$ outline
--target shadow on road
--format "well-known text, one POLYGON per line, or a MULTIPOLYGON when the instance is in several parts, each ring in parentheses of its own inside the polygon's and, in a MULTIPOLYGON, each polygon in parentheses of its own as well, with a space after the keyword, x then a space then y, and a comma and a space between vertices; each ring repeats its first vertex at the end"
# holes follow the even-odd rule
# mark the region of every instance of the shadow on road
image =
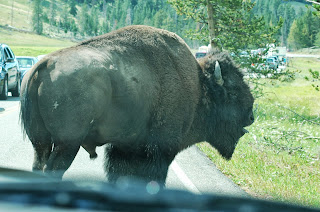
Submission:
MULTIPOLYGON (((1 102, 14 101, 20 101, 20 97, 14 97, 10 96, 6 99, 8 100, 0 100, 0 104, 1 102)), ((0 109, 0 111, 1 111, 1 110, 0 109)))

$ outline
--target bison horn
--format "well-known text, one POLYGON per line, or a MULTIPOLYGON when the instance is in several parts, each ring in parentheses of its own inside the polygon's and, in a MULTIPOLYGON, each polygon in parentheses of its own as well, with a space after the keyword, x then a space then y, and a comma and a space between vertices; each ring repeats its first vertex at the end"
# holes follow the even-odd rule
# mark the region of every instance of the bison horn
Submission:
POLYGON ((224 82, 224 80, 222 78, 221 69, 218 61, 216 61, 215 66, 214 77, 217 83, 218 84, 222 86, 224 82))

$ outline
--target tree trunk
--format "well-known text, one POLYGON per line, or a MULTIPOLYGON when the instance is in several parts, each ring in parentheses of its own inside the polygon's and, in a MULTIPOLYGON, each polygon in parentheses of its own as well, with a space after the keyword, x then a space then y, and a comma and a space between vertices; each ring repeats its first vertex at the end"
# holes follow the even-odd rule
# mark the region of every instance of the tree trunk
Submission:
POLYGON ((207 0, 207 4, 208 22, 209 35, 211 47, 212 50, 219 50, 219 48, 215 38, 216 36, 215 32, 216 22, 214 18, 215 10, 212 3, 211 4, 210 0, 207 0))

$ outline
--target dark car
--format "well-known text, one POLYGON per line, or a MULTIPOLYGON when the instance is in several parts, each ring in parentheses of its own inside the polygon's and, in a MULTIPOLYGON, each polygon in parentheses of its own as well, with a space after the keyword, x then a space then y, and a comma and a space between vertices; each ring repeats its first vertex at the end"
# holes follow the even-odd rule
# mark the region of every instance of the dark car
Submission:
POLYGON ((7 99, 9 90, 12 94, 12 96, 17 97, 20 95, 20 90, 21 78, 20 80, 21 73, 19 69, 18 63, 16 59, 14 54, 8 45, 4 44, 0 44, 0 99, 4 100, 7 99))
POLYGON ((197 59, 200 58, 204 57, 208 54, 205 52, 197 52, 195 55, 195 56, 197 59))
POLYGON ((36 57, 24 56, 16 56, 16 58, 18 61, 19 66, 21 73, 21 79, 22 81, 23 77, 30 68, 31 70, 31 68, 34 64, 38 62, 38 59, 36 57))

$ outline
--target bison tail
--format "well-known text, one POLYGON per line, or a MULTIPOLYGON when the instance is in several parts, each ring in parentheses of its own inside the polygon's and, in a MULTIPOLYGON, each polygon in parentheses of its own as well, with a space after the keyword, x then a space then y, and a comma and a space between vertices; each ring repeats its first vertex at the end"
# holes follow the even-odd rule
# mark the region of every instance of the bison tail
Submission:
POLYGON ((21 128, 23 135, 24 140, 26 137, 27 132, 25 131, 28 129, 30 129, 32 119, 31 118, 31 104, 28 93, 28 84, 27 82, 25 89, 24 87, 24 91, 21 92, 20 101, 20 113, 19 117, 21 126, 21 128))

